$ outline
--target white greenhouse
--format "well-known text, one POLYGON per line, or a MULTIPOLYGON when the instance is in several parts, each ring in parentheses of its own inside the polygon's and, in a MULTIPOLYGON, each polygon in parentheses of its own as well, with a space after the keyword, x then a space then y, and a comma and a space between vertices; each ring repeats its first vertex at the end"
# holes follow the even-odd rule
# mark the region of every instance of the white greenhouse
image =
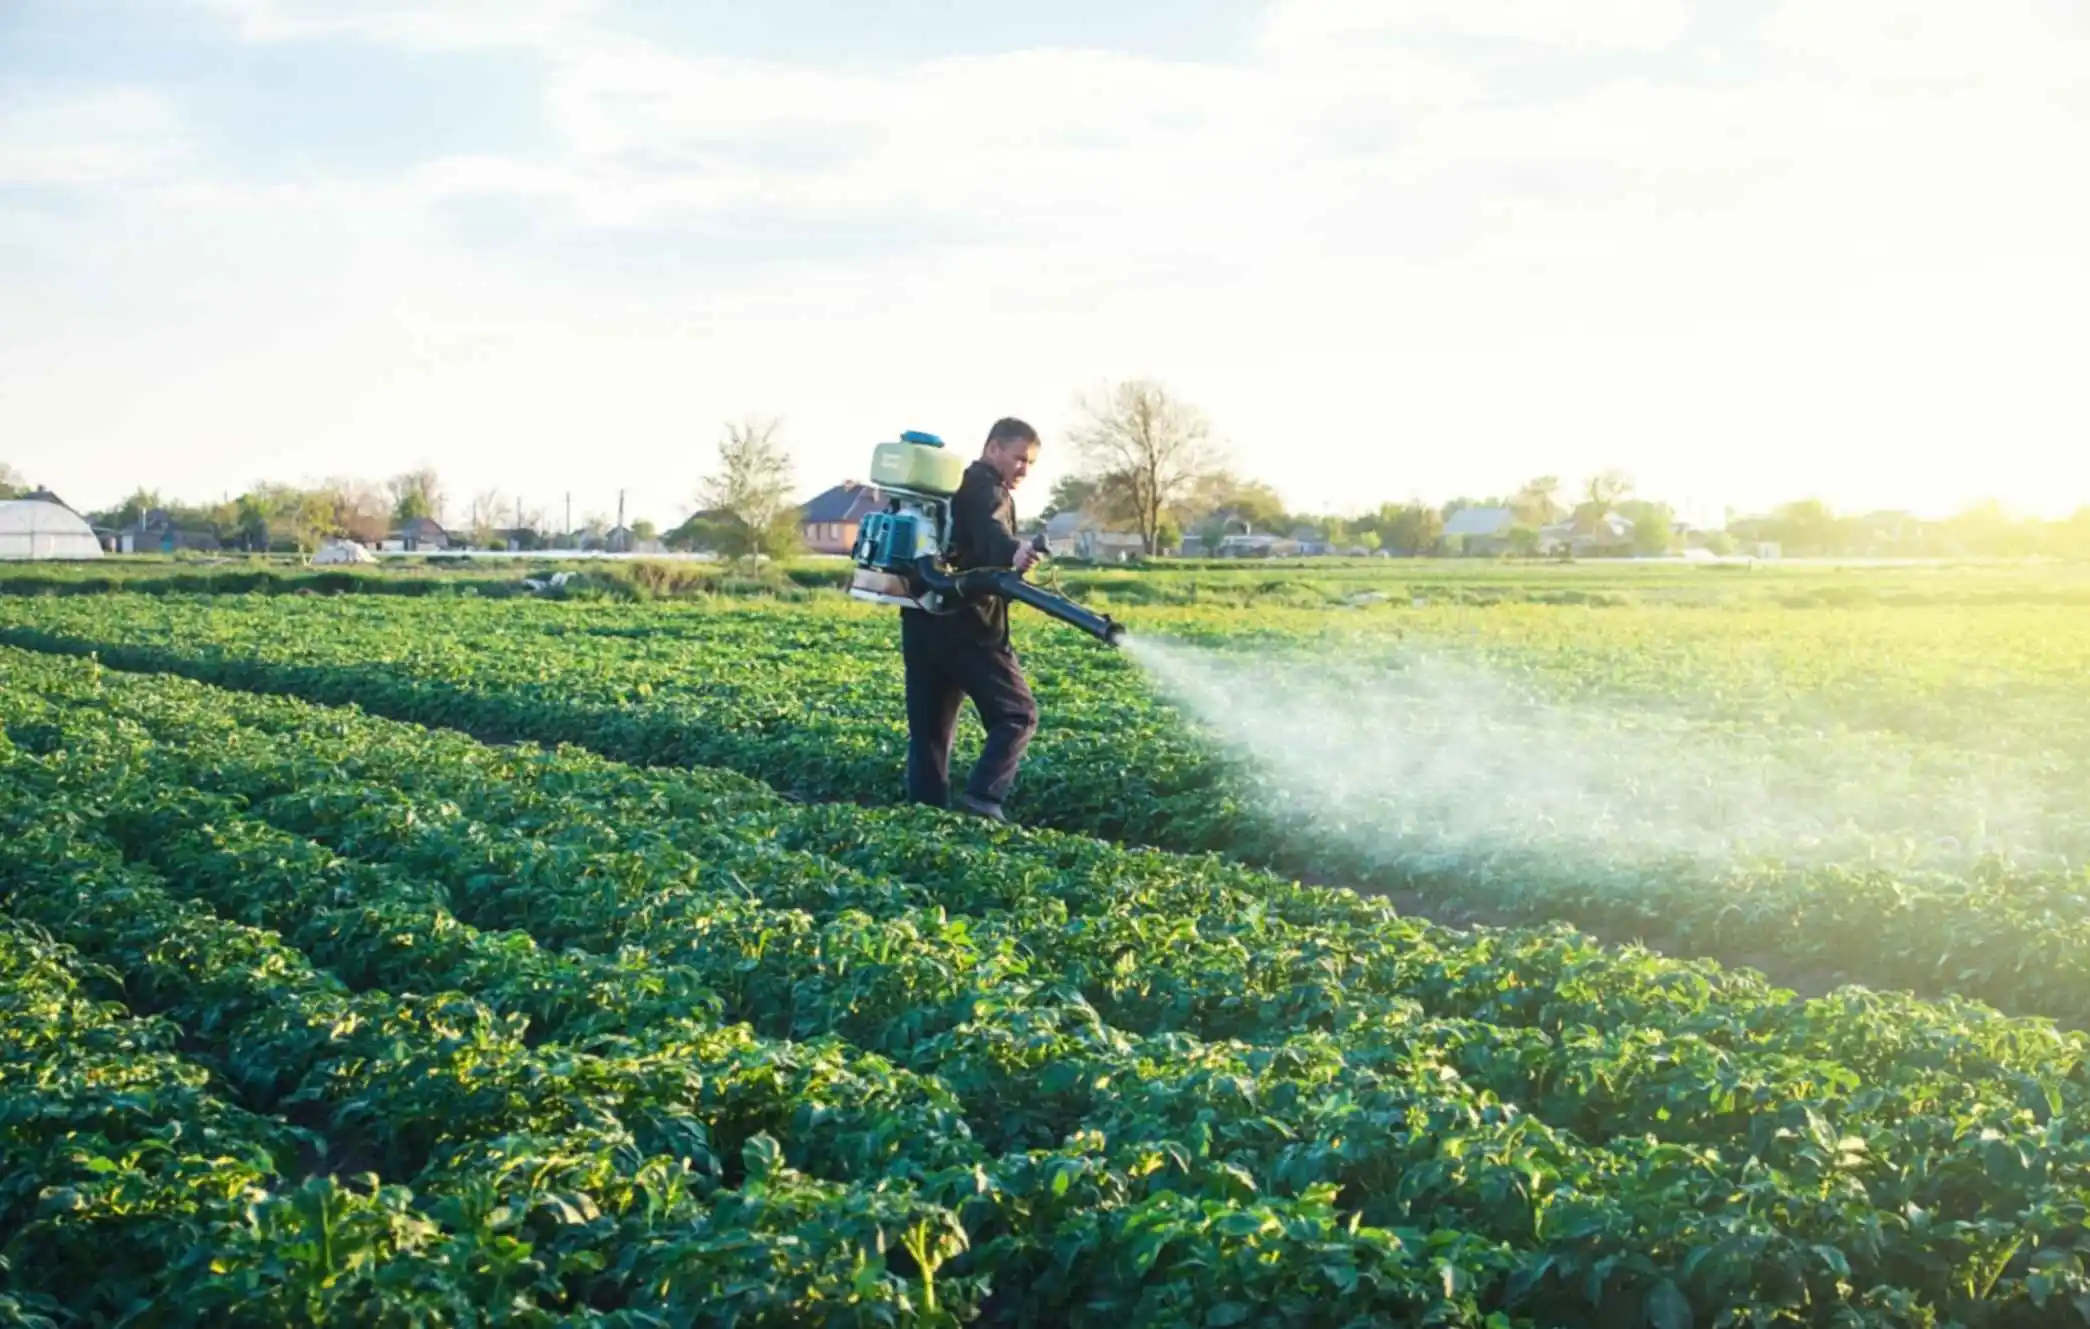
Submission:
POLYGON ((104 552, 93 530, 79 515, 60 505, 35 499, 0 502, 0 560, 67 560, 100 558, 104 552))

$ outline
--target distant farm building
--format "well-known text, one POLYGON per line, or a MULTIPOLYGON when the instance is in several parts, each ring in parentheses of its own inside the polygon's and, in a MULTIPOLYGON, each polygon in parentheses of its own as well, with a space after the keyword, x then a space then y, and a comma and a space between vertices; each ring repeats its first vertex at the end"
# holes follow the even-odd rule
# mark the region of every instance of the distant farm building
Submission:
POLYGON ((875 486, 855 481, 845 481, 816 496, 801 507, 799 517, 802 539, 809 550, 816 553, 848 555, 853 550, 861 521, 866 516, 883 508, 887 502, 887 496, 875 486))
POLYGON ((1542 553, 1557 556, 1585 557, 1622 554, 1632 552, 1635 523, 1618 513, 1606 513, 1585 526, 1571 520, 1545 526, 1541 532, 1540 548, 1542 553))
POLYGON ((1215 552, 1219 557, 1250 558, 1278 558, 1295 556, 1299 550, 1298 542, 1270 533, 1228 534, 1217 545, 1215 552))
POLYGON ((215 531, 180 525, 172 513, 164 509, 152 508, 145 511, 138 521, 115 532, 118 552, 129 554, 172 553, 185 550, 216 551, 222 546, 215 531))
POLYGON ((1502 506, 1482 506, 1461 509, 1451 514, 1443 527, 1443 535, 1452 548, 1469 555, 1498 556, 1514 552, 1513 534, 1519 522, 1513 509, 1502 506))
POLYGON ((1138 534, 1112 530, 1089 514, 1076 510, 1055 514, 1044 526, 1049 549, 1057 556, 1097 563, 1120 563, 1134 561, 1144 553, 1144 541, 1138 534))
POLYGON ((658 538, 639 538, 631 526, 619 525, 610 529, 602 538, 602 548, 607 552, 615 554, 657 554, 665 551, 666 545, 658 538))
POLYGON ((450 548, 452 544, 449 534, 438 522, 428 517, 415 517, 404 522, 380 544, 380 548, 390 552, 439 552, 450 548))

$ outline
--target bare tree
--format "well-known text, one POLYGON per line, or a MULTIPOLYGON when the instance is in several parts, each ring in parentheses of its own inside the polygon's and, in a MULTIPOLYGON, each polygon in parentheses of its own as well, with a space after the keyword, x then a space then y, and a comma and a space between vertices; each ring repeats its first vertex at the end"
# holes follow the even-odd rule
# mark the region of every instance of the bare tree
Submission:
POLYGON ((537 549, 545 545, 545 534, 549 523, 548 514, 542 506, 525 507, 519 497, 514 506, 514 526, 519 547, 525 550, 537 549))
POLYGON ((423 467, 394 476, 387 483, 394 502, 394 517, 402 522, 424 517, 441 522, 445 506, 444 497, 437 474, 432 467, 423 467))
POLYGON ((1171 396, 1161 384, 1145 379, 1124 382, 1079 405, 1083 418, 1074 431, 1073 441, 1088 470, 1098 477, 1098 499, 1125 512, 1134 524, 1148 554, 1157 552, 1164 517, 1219 465, 1218 451, 1210 441, 1208 421, 1196 408, 1171 396))
POLYGON ((332 506, 334 527, 342 534, 363 544, 372 545, 382 541, 391 528, 394 504, 388 497, 388 488, 367 479, 349 476, 338 476, 327 479, 319 488, 332 506))
POLYGON ((778 438, 781 421, 751 417, 741 422, 728 424, 719 446, 719 468, 701 482, 696 499, 699 511, 714 514, 720 551, 731 557, 781 557, 796 547, 799 536, 795 506, 789 498, 794 483, 792 459, 778 438))
POLYGON ((499 523, 501 504, 499 491, 487 488, 475 495, 472 501, 471 539, 474 546, 483 549, 493 548, 499 541, 500 534, 499 523))

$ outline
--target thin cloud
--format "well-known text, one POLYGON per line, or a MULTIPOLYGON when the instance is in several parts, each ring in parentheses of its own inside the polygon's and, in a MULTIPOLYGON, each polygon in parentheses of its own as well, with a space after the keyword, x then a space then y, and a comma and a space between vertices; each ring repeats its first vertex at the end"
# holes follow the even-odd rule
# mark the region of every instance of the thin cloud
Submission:
POLYGON ((192 141, 175 108, 161 95, 144 88, 119 88, 57 95, 39 101, 0 106, 0 186, 91 189, 174 179, 194 165, 192 141))
POLYGON ((297 42, 347 38, 419 49, 456 49, 548 46, 585 32, 600 8, 593 0, 421 0, 201 0, 206 7, 228 23, 242 40, 253 42, 297 42))
POLYGON ((297 185, 259 183, 196 146, 166 101, 78 114, 75 97, 0 119, 0 169, 74 200, 63 230, 0 221, 44 310, 66 310, 63 334, 1 307, 0 428, 53 442, 55 462, 100 448, 180 491, 198 466, 230 485, 364 448, 371 470, 433 457, 469 488, 498 481, 545 492, 568 470, 576 438, 615 439, 630 483, 686 498, 708 421, 762 408, 795 422, 809 485, 859 462, 866 433, 1016 404, 1050 431, 1073 388, 1102 376, 1153 371, 1208 408, 1241 455, 1305 506, 1506 488, 1525 474, 1624 464, 1654 493, 1749 504, 1818 481, 1830 495, 1930 507, 1965 484, 1951 457, 1972 429, 2019 501, 2090 496, 2090 464, 2012 465, 2003 454, 2082 435, 2084 404, 2065 389, 2066 310, 2090 306, 2090 199, 2063 165, 2090 156, 2090 123, 2071 108, 2060 66, 2076 37, 2036 0, 2009 0, 1992 31, 1903 23, 1915 0, 1857 0, 1859 19, 1796 5, 1702 61, 1688 7, 1662 3, 1472 6, 1284 0, 1240 59, 1205 61, 1078 49, 1015 50, 881 67, 745 59, 640 41, 585 5, 423 7, 224 0, 226 30, 250 40, 492 46, 557 31, 528 55, 537 97, 511 109, 544 136, 530 151, 468 152, 331 178, 323 142, 297 185), (77 368, 91 355, 123 391, 96 390, 77 368))

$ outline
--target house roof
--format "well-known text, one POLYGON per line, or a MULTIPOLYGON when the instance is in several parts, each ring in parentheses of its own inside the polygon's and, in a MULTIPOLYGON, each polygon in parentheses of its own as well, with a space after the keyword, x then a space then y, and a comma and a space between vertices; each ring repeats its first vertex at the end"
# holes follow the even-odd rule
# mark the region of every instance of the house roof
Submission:
POLYGON ((874 486, 854 481, 845 481, 816 496, 800 507, 801 523, 835 523, 858 522, 866 515, 881 508, 887 501, 885 494, 874 486))
POLYGON ((1508 507, 1492 506, 1463 508, 1455 512, 1447 519, 1442 532, 1446 537, 1490 537, 1504 535, 1516 524, 1516 513, 1508 507))
POLYGON ((431 518, 423 516, 410 519, 400 524, 400 533, 418 538, 447 537, 447 533, 441 525, 431 518))

